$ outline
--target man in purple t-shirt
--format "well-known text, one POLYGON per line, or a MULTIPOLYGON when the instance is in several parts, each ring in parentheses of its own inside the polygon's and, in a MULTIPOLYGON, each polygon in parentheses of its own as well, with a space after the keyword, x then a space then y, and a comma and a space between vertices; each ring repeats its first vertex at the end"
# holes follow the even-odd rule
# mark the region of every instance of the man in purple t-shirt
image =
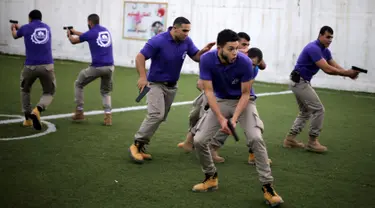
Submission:
POLYGON ((273 187, 273 178, 268 160, 268 153, 262 135, 263 122, 254 114, 258 114, 255 104, 250 100, 251 96, 251 90, 255 75, 252 60, 242 53, 238 53, 239 39, 238 35, 232 30, 225 29, 218 34, 217 41, 217 50, 213 50, 202 55, 200 63, 200 78, 203 83, 204 92, 207 98, 210 108, 205 116, 199 122, 196 127, 197 131, 194 137, 194 146, 205 177, 204 181, 195 185, 191 190, 197 192, 206 192, 218 189, 218 172, 212 159, 210 151, 210 140, 219 129, 228 135, 232 133, 228 126, 228 121, 236 128, 237 121, 245 131, 247 143, 255 155, 256 161, 256 167, 262 187, 265 200, 272 206, 276 206, 284 202, 276 192, 273 187))
POLYGON ((322 129, 325 109, 314 89, 311 87, 310 82, 314 75, 321 69, 326 73, 330 75, 338 75, 348 77, 354 79, 358 76, 358 72, 354 70, 345 70, 333 60, 330 50, 328 48, 332 41, 333 37, 333 31, 331 27, 327 26, 323 26, 320 30, 318 39, 306 45, 302 51, 290 76, 290 87, 296 98, 300 111, 284 141, 283 146, 286 148, 305 148, 307 150, 320 153, 327 151, 327 148, 319 143, 318 137, 322 129), (294 138, 301 132, 307 122, 311 117, 311 127, 309 131, 309 140, 306 146, 294 138))
POLYGON ((29 23, 21 27, 17 24, 12 24, 11 29, 13 38, 16 39, 24 36, 24 40, 26 51, 26 59, 23 70, 21 74, 21 95, 22 109, 25 115, 25 119, 23 123, 24 126, 32 126, 37 130, 41 130, 42 126, 41 127, 40 115, 42 111, 46 110, 51 103, 55 94, 56 82, 54 70, 54 62, 52 57, 51 42, 51 31, 49 26, 41 21, 42 19, 42 13, 38 10, 34 10, 29 13, 29 23), (30 91, 35 80, 39 79, 42 86, 43 92, 39 102, 32 111, 30 100, 30 91))
POLYGON ((179 17, 174 20, 173 26, 168 28, 168 31, 159 34, 149 39, 143 48, 136 57, 136 67, 139 74, 139 78, 137 84, 140 91, 146 86, 150 87, 150 91, 147 95, 148 108, 148 112, 147 116, 142 123, 138 131, 135 135, 134 142, 129 148, 130 156, 134 162, 141 163, 146 159, 151 159, 151 155, 145 153, 145 145, 147 145, 161 123, 166 119, 171 106, 177 91, 177 85, 184 60, 187 55, 198 63, 201 55, 212 48, 215 42, 209 43, 201 50, 198 49, 188 35, 190 31, 190 21, 184 17, 179 17), (146 77, 145 61, 151 58, 151 65, 146 77))
POLYGON ((84 120, 84 112, 83 108, 84 100, 84 94, 83 90, 85 86, 98 78, 101 78, 100 92, 102 96, 102 100, 104 111, 104 125, 108 126, 112 125, 112 117, 111 110, 112 110, 110 93, 112 92, 112 75, 115 68, 114 65, 112 42, 112 38, 110 32, 104 27, 99 24, 100 20, 98 14, 92 14, 88 16, 88 23, 89 31, 82 33, 75 30, 67 30, 68 37, 71 43, 75 44, 84 42, 88 42, 91 54, 92 62, 90 66, 80 72, 76 81, 75 82, 75 101, 77 105, 76 108, 75 113, 72 118, 75 121, 79 121, 84 120))
MULTIPOLYGON (((197 83, 197 88, 201 93, 193 102, 192 108, 189 115, 189 128, 186 137, 185 141, 178 143, 178 147, 183 149, 187 152, 191 152, 193 148, 193 138, 196 132, 195 126, 204 115, 209 108, 206 96, 205 96, 203 91, 202 80, 199 79, 197 83)), ((223 145, 228 136, 228 135, 223 133, 219 131, 212 140, 210 150, 211 148, 211 154, 212 158, 215 163, 222 163, 226 160, 223 157, 219 156, 218 151, 223 145)), ((243 32, 238 32, 239 40, 239 45, 238 50, 244 54, 248 55, 251 37, 247 33, 243 32)), ((249 149, 248 164, 255 165, 255 157, 250 147, 249 149)), ((264 60, 263 61, 263 54, 261 60, 257 67, 262 70, 266 69, 266 64, 264 60)), ((251 57, 255 58, 256 56, 251 57)), ((255 97, 252 98, 255 100, 255 97)), ((252 91, 254 90, 252 87, 252 91)), ((272 162, 271 160, 268 161, 272 162)))

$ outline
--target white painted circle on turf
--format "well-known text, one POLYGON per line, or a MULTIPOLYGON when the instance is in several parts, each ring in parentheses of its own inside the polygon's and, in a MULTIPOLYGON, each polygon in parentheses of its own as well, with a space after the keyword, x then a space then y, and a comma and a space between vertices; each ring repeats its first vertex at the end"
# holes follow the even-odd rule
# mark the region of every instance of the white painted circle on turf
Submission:
MULTIPOLYGON (((0 138, 0 141, 20 140, 25 139, 39 137, 46 135, 53 132, 56 132, 56 126, 54 124, 47 121, 42 121, 44 120, 40 121, 46 125, 47 125, 47 130, 43 132, 36 134, 26 136, 16 137, 4 138, 0 138)), ((0 117, 17 118, 18 118, 22 119, 23 117, 19 115, 10 115, 0 114, 0 117)))

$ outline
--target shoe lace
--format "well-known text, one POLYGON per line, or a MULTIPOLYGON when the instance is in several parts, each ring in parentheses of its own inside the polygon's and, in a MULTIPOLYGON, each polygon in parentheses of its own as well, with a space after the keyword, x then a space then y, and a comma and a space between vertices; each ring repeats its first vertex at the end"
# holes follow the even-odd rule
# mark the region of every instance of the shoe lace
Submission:
POLYGON ((205 179, 201 182, 204 184, 212 177, 207 175, 206 175, 205 179))
POLYGON ((276 195, 273 188, 269 185, 265 185, 264 187, 265 187, 267 192, 273 196, 277 196, 276 195))
POLYGON ((146 153, 146 148, 144 144, 140 143, 137 144, 138 150, 139 152, 146 153))
POLYGON ((213 174, 215 175, 209 175, 207 174, 206 173, 205 178, 202 183, 206 183, 207 181, 211 179, 215 179, 217 177, 217 173, 213 174))

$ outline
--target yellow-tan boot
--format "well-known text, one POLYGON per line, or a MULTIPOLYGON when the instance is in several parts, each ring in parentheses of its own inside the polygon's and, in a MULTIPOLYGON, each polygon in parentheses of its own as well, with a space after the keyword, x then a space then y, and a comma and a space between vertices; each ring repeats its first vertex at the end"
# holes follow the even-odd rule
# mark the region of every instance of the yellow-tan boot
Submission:
POLYGON ((214 191, 218 189, 218 176, 217 172, 213 175, 205 174, 205 178, 203 182, 195 185, 192 189, 193 192, 205 192, 214 191))
POLYGON ((146 152, 146 148, 144 144, 143 146, 139 148, 139 151, 142 156, 144 160, 152 160, 152 155, 146 152))
POLYGON ((178 145, 178 147, 183 149, 186 152, 191 152, 193 149, 193 135, 190 131, 187 136, 185 141, 183 142, 178 143, 177 147, 178 145))
POLYGON ((306 150, 318 153, 322 153, 327 151, 327 147, 320 144, 317 138, 313 137, 310 137, 308 142, 305 148, 306 150))
POLYGON ((211 155, 214 162, 215 163, 224 163, 225 161, 225 159, 224 158, 219 156, 218 151, 219 147, 210 146, 211 155))
POLYGON ((30 115, 29 114, 29 118, 32 120, 32 124, 34 128, 34 129, 39 130, 43 129, 42 128, 40 117, 40 113, 41 109, 38 109, 41 107, 35 107, 32 111, 30 115))
MULTIPOLYGON (((255 157, 254 153, 249 153, 248 162, 249 165, 256 165, 255 161, 255 157)), ((268 159, 269 166, 270 165, 272 164, 272 160, 270 159, 268 159)))
POLYGON ((112 114, 110 113, 105 113, 104 118, 104 125, 107 126, 112 126, 112 114))
POLYGON ((285 139, 284 138, 283 147, 288 148, 303 148, 306 146, 301 142, 296 140, 296 135, 287 135, 285 139))
POLYGON ((72 116, 72 120, 75 121, 83 121, 85 119, 84 115, 84 111, 82 110, 80 110, 76 109, 74 115, 72 116))
POLYGON ((33 123, 31 119, 25 119, 23 122, 23 126, 25 127, 29 127, 33 126, 33 123))
POLYGON ((25 113, 25 120, 24 120, 22 125, 25 127, 29 127, 34 125, 33 124, 32 121, 30 117, 30 113, 25 113))
POLYGON ((143 155, 142 154, 140 150, 143 148, 144 144, 136 141, 129 147, 129 153, 132 160, 137 163, 143 163, 144 161, 143 155))
POLYGON ((254 153, 249 153, 248 162, 249 165, 255 165, 255 157, 254 153))
POLYGON ((264 184, 262 188, 264 195, 264 196, 266 203, 272 207, 275 207, 279 205, 284 202, 282 198, 278 195, 274 189, 271 184, 264 184))

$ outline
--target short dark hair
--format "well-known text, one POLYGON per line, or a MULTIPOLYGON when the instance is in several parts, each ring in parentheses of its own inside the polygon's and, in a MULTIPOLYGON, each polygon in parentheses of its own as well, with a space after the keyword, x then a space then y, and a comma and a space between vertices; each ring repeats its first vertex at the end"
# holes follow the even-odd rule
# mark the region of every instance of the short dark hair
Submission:
POLYGON ((174 26, 181 26, 183 24, 191 24, 189 20, 187 18, 183 17, 178 17, 174 20, 173 25, 174 26))
POLYGON ((249 58, 253 58, 258 57, 259 62, 262 61, 263 57, 263 53, 262 52, 259 48, 253 47, 254 48, 250 48, 248 52, 248 56, 249 58))
POLYGON ((219 46, 223 46, 228 42, 234 42, 239 40, 239 37, 237 33, 232 30, 228 29, 225 29, 220 32, 219 33, 217 37, 217 45, 219 46))
POLYGON ((333 33, 334 33, 332 28, 328 26, 323 26, 320 30, 319 34, 321 35, 325 35, 324 34, 326 31, 333 35, 333 33))
POLYGON ((239 32, 238 34, 239 38, 242 38, 248 41, 252 40, 251 39, 249 35, 247 33, 243 32, 239 32))
POLYGON ((90 21, 95 25, 99 24, 100 23, 100 19, 98 15, 96 14, 91 14, 88 16, 88 20, 90 21))
POLYGON ((29 18, 32 20, 42 20, 42 13, 38 10, 32 10, 29 14, 29 18))

